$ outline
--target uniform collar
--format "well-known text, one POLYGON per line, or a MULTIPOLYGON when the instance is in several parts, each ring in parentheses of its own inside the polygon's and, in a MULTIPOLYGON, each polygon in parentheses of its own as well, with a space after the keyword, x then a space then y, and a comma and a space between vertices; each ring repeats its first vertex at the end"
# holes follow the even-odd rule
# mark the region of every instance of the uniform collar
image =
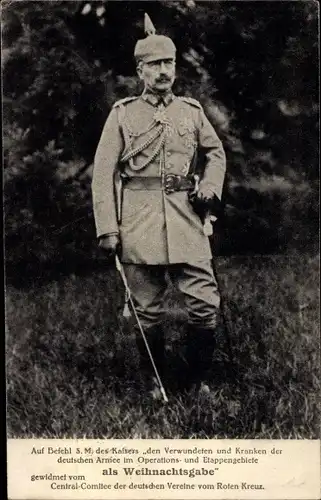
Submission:
POLYGON ((157 94, 152 92, 152 91, 145 89, 142 94, 141 96, 143 100, 156 107, 162 103, 166 106, 167 106, 171 103, 175 96, 174 95, 172 91, 168 91, 166 94, 162 95, 157 94))

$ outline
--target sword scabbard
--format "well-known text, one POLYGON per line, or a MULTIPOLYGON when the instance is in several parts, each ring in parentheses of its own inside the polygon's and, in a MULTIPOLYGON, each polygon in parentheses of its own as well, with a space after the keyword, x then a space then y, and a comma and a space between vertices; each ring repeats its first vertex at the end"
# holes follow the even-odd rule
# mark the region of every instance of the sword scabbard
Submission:
POLYGON ((116 207, 117 221, 119 225, 121 224, 122 216, 122 207, 123 187, 123 182, 121 174, 118 169, 117 171, 116 169, 114 176, 114 188, 116 207))

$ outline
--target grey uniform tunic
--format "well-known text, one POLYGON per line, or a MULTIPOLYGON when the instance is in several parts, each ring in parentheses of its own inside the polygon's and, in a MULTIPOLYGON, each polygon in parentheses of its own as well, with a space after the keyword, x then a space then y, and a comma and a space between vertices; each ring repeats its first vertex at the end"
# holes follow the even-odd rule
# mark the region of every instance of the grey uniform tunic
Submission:
POLYGON ((168 94, 160 106, 156 94, 144 93, 139 97, 124 99, 115 104, 107 120, 96 152, 92 185, 94 212, 98 237, 107 234, 120 233, 122 248, 121 259, 125 266, 126 275, 139 316, 145 328, 158 322, 164 311, 162 299, 166 288, 165 269, 184 295, 186 309, 192 323, 215 328, 220 298, 211 263, 211 252, 208 237, 204 235, 202 222, 189 203, 187 191, 167 193, 162 189, 152 190, 134 190, 124 187, 121 225, 117 221, 117 215, 114 185, 114 173, 118 168, 129 177, 158 177, 162 179, 167 174, 188 175, 195 154, 201 153, 204 159, 203 174, 200 184, 220 199, 225 175, 225 156, 222 144, 200 105, 196 100, 168 94))
POLYGON ((189 203, 186 191, 167 194, 161 190, 124 190, 121 226, 117 223, 115 198, 113 186, 113 176, 115 169, 120 168, 129 176, 161 176, 168 173, 186 175, 190 168, 195 152, 203 151, 205 160, 202 183, 220 198, 225 174, 225 155, 221 142, 212 126, 207 119, 201 106, 196 100, 172 95, 167 96, 167 105, 163 111, 158 110, 156 106, 157 96, 146 93, 139 97, 122 100, 115 104, 106 122, 96 153, 92 187, 97 236, 120 232, 122 246, 122 262, 127 263, 161 265, 159 264, 190 263, 212 259, 208 238, 204 235, 201 221, 189 203), (123 164, 119 160, 132 152, 138 153, 123 164))

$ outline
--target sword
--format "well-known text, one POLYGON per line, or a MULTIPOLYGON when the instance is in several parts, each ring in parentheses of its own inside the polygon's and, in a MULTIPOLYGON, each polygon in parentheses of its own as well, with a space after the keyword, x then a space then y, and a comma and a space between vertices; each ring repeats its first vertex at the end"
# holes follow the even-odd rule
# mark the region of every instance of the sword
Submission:
MULTIPOLYGON (((214 263, 213 256, 211 260, 213 272, 217 283, 220 294, 221 302, 221 315, 223 319, 224 328, 226 336, 226 341, 230 363, 233 368, 234 362, 231 344, 231 339, 230 330, 226 316, 225 299, 223 295, 222 288, 214 263)), ((211 236, 213 233, 213 228, 212 223, 218 219, 214 216, 208 213, 205 217, 203 228, 203 231, 206 236, 211 236)))
POLYGON ((168 403, 168 399, 163 385, 161 380, 156 366, 150 349, 139 318, 134 304, 132 299, 130 290, 124 270, 122 265, 117 254, 116 253, 115 260, 117 269, 122 279, 125 289, 127 299, 132 309, 138 326, 146 347, 150 360, 154 370, 159 387, 161 393, 163 397, 165 403, 168 403))
MULTIPOLYGON (((220 284, 214 263, 214 258, 211 259, 213 272, 220 292, 221 302, 221 315, 223 319, 224 329, 225 330, 227 347, 231 365, 233 368, 234 364, 233 353, 232 351, 230 331, 228 323, 225 312, 225 300, 222 293, 222 287, 220 284)), ((203 231, 205 235, 209 237, 213 234, 213 224, 217 219, 217 217, 213 215, 209 211, 205 214, 203 226, 203 231)), ((195 182, 195 186, 193 194, 197 194, 199 187, 199 183, 200 179, 199 175, 195 174, 194 177, 195 182)))

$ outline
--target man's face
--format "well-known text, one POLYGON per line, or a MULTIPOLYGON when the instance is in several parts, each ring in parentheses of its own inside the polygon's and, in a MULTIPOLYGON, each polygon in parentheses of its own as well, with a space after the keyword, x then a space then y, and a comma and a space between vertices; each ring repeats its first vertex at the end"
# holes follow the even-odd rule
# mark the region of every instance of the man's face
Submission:
POLYGON ((165 92, 171 89, 175 79, 175 61, 172 57, 167 59, 161 59, 149 62, 140 62, 137 69, 139 77, 143 80, 146 88, 155 92, 165 92))

